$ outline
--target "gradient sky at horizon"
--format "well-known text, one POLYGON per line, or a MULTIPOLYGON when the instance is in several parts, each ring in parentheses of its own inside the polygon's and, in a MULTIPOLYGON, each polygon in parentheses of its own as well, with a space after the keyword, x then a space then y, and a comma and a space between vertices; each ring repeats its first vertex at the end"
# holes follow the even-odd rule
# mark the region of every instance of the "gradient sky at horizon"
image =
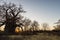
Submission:
MULTIPOLYGON (((40 24, 45 22, 49 24, 49 25, 53 25, 59 18, 60 20, 60 0, 4 0, 5 2, 9 2, 17 4, 15 5, 21 4, 22 5, 24 10, 27 11, 27 12, 23 14, 24 16, 32 20, 35 20, 39 22, 40 24)), ((4 2, 2 0, 0 2, 4 2)))

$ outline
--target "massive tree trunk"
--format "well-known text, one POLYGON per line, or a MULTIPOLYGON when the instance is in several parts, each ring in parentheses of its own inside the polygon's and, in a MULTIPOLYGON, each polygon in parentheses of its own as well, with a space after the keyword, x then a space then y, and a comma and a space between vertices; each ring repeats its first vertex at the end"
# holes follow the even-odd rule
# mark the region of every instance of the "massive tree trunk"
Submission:
POLYGON ((8 21, 6 24, 5 28, 5 32, 8 33, 15 33, 15 31, 16 25, 14 21, 10 22, 8 21))

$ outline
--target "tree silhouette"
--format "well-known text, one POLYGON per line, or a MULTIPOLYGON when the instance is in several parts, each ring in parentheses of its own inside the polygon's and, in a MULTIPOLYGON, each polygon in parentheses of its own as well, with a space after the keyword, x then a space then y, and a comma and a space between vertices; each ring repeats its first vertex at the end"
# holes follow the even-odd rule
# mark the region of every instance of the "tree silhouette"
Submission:
POLYGON ((32 20, 25 18, 23 21, 25 31, 26 31, 30 28, 28 28, 31 23, 31 21, 32 20))
POLYGON ((35 31, 38 30, 39 23, 37 21, 33 21, 33 23, 31 25, 31 30, 35 31))
POLYGON ((43 30, 47 30, 49 25, 46 23, 44 23, 42 24, 43 30))
POLYGON ((58 24, 57 25, 53 27, 56 29, 53 30, 60 30, 60 19, 54 24, 58 24))
POLYGON ((10 33, 8 32, 13 33, 15 32, 15 28, 18 26, 24 25, 23 24, 19 22, 21 21, 23 17, 21 15, 22 12, 26 12, 22 9, 21 4, 20 6, 16 6, 16 5, 12 3, 7 3, 9 4, 5 3, 2 5, 0 5, 0 26, 5 25, 5 32, 10 33))

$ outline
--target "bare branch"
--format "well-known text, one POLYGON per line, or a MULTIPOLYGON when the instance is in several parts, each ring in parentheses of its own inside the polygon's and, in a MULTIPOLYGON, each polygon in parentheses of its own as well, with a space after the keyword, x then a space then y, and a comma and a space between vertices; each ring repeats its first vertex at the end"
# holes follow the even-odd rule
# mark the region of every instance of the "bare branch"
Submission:
POLYGON ((0 23, 0 27, 6 23, 4 21, 1 25, 0 23))

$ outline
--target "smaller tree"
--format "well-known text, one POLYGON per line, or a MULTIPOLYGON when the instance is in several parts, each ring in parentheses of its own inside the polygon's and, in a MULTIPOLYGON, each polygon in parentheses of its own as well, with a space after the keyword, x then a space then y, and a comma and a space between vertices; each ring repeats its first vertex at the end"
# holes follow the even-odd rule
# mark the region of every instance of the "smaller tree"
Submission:
POLYGON ((44 23, 42 24, 43 30, 47 30, 49 25, 46 23, 44 23))
POLYGON ((31 22, 31 20, 25 18, 23 21, 25 31, 29 29, 28 28, 31 22))
POLYGON ((60 30, 60 19, 54 24, 58 24, 55 26, 54 25, 54 30, 60 30))
POLYGON ((38 30, 39 23, 37 21, 33 21, 33 23, 31 25, 31 30, 35 31, 38 30))

